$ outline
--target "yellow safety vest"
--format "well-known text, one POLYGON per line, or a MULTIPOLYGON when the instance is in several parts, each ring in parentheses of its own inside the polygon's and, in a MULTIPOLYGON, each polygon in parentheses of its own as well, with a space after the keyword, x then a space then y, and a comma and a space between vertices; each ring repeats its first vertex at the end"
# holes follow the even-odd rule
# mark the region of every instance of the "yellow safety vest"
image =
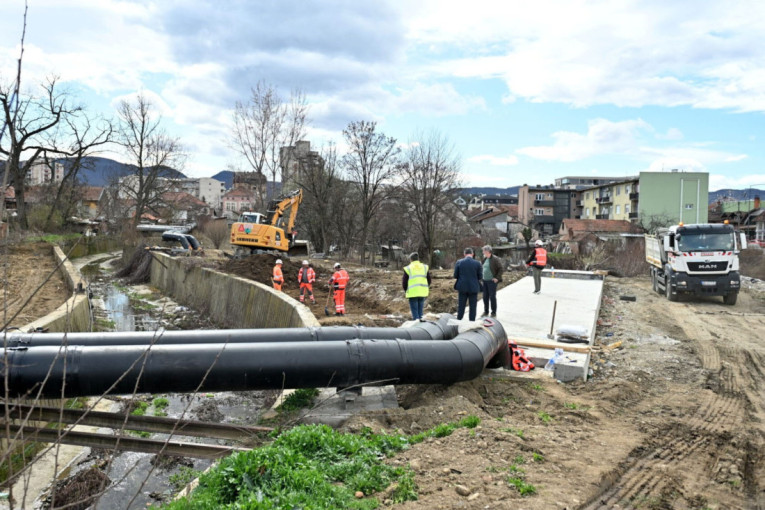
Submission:
POLYGON ((408 276, 408 285, 406 293, 406 298, 426 297, 429 295, 429 289, 427 280, 428 266, 418 261, 413 261, 410 265, 405 267, 404 270, 408 276))

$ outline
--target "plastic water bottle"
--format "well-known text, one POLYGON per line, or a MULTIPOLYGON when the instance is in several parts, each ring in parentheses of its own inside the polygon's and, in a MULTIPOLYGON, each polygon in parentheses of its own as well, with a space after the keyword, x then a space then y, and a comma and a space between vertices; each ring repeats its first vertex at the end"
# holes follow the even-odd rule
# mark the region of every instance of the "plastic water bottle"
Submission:
POLYGON ((560 362, 564 354, 563 348, 556 348, 553 355, 550 359, 545 365, 544 370, 550 372, 552 376, 554 373, 554 367, 556 363, 560 362))

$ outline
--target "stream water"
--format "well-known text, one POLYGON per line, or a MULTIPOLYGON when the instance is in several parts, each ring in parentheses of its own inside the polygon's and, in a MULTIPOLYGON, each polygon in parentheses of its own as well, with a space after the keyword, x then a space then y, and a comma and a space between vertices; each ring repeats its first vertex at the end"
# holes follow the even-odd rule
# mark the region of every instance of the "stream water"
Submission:
MULTIPOLYGON (((119 331, 153 331, 160 327, 168 329, 211 329, 215 326, 198 313, 176 303, 147 286, 122 286, 113 276, 113 261, 119 260, 120 253, 101 253, 72 260, 90 283, 95 329, 119 331)), ((158 459, 155 455, 132 452, 123 452, 112 455, 110 451, 94 449, 82 457, 72 472, 72 476, 95 465, 102 468, 112 483, 93 508, 102 509, 141 509, 169 500, 177 490, 183 476, 188 474, 190 469, 201 472, 210 465, 211 461, 178 457, 158 459)), ((116 397, 112 411, 118 411, 136 400, 148 403, 145 414, 249 425, 255 424, 261 411, 274 397, 274 392, 224 392, 220 393, 144 395, 116 397)), ((214 439, 174 436, 172 440, 186 442, 225 443, 214 439)), ((167 439, 166 434, 141 435, 162 440, 167 439)), ((100 433, 113 433, 108 429, 102 429, 100 433)), ((59 486, 68 482, 64 480, 59 486)))

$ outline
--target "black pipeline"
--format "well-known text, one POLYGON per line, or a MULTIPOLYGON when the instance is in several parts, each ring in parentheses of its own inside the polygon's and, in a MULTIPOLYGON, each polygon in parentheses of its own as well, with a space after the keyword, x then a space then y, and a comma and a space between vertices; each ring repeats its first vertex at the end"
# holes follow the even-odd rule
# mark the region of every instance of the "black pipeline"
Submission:
POLYGON ((406 328, 389 328, 354 326, 338 326, 334 327, 213 330, 132 332, 68 333, 7 333, 6 339, 8 347, 73 346, 121 346, 134 345, 138 346, 159 345, 191 344, 244 343, 282 342, 339 341, 354 339, 371 339, 434 340, 453 339, 457 334, 457 326, 447 324, 454 317, 444 313, 437 321, 422 322, 406 328))
POLYGON ((474 379, 488 366, 503 366, 507 363, 508 349, 505 331, 499 323, 486 320, 483 328, 467 331, 450 340, 355 339, 323 342, 310 341, 215 344, 130 346, 45 346, 7 350, 8 356, 5 366, 10 367, 8 397, 36 396, 61 397, 63 388, 66 397, 140 393, 235 391, 289 388, 324 387, 349 387, 366 384, 449 384, 474 379))

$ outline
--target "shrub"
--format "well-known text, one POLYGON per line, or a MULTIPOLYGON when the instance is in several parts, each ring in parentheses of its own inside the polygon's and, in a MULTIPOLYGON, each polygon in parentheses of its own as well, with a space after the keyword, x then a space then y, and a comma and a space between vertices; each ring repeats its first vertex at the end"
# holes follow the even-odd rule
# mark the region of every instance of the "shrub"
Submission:
POLYGON ((225 221, 218 220, 216 221, 210 221, 206 223, 202 229, 203 233, 207 236, 216 249, 220 249, 223 244, 227 241, 230 235, 230 229, 225 221))

